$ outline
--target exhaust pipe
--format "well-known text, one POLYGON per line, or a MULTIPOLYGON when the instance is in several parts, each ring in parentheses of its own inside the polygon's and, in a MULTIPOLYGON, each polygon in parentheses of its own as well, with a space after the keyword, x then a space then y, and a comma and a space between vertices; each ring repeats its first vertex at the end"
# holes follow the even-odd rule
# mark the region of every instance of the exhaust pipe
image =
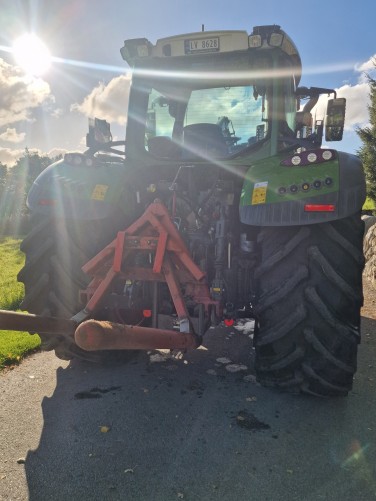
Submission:
POLYGON ((80 324, 77 328, 74 335, 76 344, 85 351, 110 350, 139 350, 170 349, 185 350, 198 348, 199 344, 197 337, 191 333, 184 333, 176 331, 120 324, 104 321, 99 321, 90 319, 80 324))

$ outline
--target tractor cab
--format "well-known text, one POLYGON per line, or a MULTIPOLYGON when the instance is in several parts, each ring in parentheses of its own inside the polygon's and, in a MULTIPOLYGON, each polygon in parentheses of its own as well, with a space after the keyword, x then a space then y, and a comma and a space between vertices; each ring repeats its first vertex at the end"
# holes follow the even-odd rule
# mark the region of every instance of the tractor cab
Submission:
MULTIPOLYGON (((316 103, 320 93, 335 93, 330 89, 302 89, 298 87, 301 76, 301 62, 297 49, 290 38, 278 25, 255 27, 250 36, 244 31, 217 31, 193 33, 161 39, 154 45, 146 39, 125 40, 121 55, 133 69, 133 78, 128 116, 127 135, 127 156, 140 158, 140 154, 146 158, 181 161, 230 159, 252 155, 261 158, 273 155, 288 143, 294 143, 297 136, 301 139, 308 139, 306 147, 321 145, 323 127, 318 123, 313 124, 310 112, 312 101, 316 103), (296 113, 301 100, 308 98, 308 111, 296 113)), ((336 133, 327 136, 326 140, 339 140, 343 131, 344 101, 335 100, 329 119, 335 114, 336 133)))

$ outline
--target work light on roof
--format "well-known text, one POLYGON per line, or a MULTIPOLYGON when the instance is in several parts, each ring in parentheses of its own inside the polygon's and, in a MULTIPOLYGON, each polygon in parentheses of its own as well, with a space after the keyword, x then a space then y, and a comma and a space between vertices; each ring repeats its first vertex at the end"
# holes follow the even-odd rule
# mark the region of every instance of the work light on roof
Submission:
POLYGON ((147 57, 151 55, 152 45, 148 40, 144 38, 138 39, 132 39, 124 41, 124 46, 120 50, 122 57, 126 62, 131 63, 137 58, 147 57))
POLYGON ((269 41, 269 45, 273 47, 280 47, 282 44, 284 37, 282 33, 272 33, 270 36, 269 41))
POLYGON ((261 35, 251 35, 248 37, 249 43, 249 47, 252 48, 257 48, 262 46, 262 40, 261 35))
POLYGON ((280 26, 276 25, 272 25, 268 26, 258 26, 254 27, 253 32, 249 37, 249 48, 257 48, 262 47, 264 43, 271 47, 281 47, 283 43, 284 39, 284 33, 280 30, 280 26))

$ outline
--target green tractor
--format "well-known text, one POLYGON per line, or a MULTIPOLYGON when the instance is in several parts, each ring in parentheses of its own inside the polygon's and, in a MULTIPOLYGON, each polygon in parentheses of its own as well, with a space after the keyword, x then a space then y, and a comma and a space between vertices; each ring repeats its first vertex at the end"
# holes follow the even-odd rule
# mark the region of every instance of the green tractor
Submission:
POLYGON ((258 381, 267 386, 322 396, 345 396, 352 387, 360 335, 360 309, 362 305, 363 225, 360 214, 365 198, 365 179, 359 158, 321 145, 342 139, 346 100, 337 98, 334 89, 300 87, 301 60, 293 41, 279 26, 256 26, 249 36, 245 31, 218 31, 191 33, 158 40, 154 45, 146 39, 126 40, 120 54, 133 69, 125 141, 113 141, 108 123, 97 118, 90 123, 86 153, 70 153, 44 170, 34 183, 27 198, 33 227, 21 245, 27 261, 17 278, 26 286, 22 308, 39 316, 71 319, 78 327, 76 333, 39 329, 43 347, 64 359, 97 357, 107 350, 198 346, 209 325, 231 325, 241 317, 255 317, 255 370, 258 381), (311 111, 321 95, 329 96, 325 120, 313 120, 311 111))

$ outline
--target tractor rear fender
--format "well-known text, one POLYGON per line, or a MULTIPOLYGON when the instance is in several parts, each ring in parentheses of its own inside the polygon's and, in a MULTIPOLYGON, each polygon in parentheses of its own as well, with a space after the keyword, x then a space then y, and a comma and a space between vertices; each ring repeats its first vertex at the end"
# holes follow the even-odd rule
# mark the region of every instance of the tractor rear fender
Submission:
POLYGON ((119 161, 101 161, 80 153, 66 154, 64 158, 52 164, 39 175, 34 182, 28 194, 27 205, 32 212, 48 215, 52 212, 55 216, 70 219, 90 220, 104 219, 120 209, 126 214, 131 214, 134 208, 134 195, 131 190, 127 191, 124 163, 119 161))
POLYGON ((289 153, 255 162, 247 172, 243 186, 240 204, 240 218, 242 223, 259 226, 286 226, 319 223, 341 219, 359 212, 364 204, 366 193, 365 178, 361 161, 357 156, 329 149, 320 149, 303 151, 299 153, 289 153))

